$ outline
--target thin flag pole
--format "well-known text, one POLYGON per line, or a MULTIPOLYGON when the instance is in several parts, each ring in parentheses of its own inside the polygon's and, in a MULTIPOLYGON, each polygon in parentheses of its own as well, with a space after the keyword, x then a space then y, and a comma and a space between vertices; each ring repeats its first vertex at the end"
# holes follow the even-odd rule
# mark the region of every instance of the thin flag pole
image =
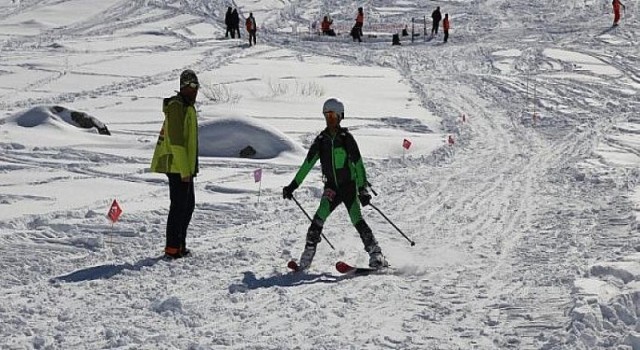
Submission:
POLYGON ((259 182, 259 186, 258 203, 260 203, 261 192, 262 176, 262 168, 257 168, 259 169, 254 170, 253 174, 254 180, 254 182, 259 182))
MULTIPOLYGON (((111 221, 111 235, 115 235, 114 228, 115 223, 119 218, 122 213, 122 210, 118 204, 116 199, 114 199, 107 214, 107 218, 111 221)), ((107 235, 106 243, 105 244, 106 246, 110 246, 111 244, 109 235, 107 235)))

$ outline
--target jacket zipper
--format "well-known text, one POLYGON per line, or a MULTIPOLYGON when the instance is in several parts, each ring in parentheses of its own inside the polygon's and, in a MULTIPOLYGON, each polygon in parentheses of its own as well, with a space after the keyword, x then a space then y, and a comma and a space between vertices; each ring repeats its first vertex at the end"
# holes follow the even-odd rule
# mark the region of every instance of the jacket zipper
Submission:
POLYGON ((336 136, 332 136, 331 139, 331 152, 332 162, 331 167, 332 165, 332 170, 334 177, 334 182, 336 186, 336 190, 340 189, 339 188, 339 187, 336 170, 335 161, 335 155, 334 150, 335 152, 334 143, 335 138, 337 135, 336 133, 336 136))

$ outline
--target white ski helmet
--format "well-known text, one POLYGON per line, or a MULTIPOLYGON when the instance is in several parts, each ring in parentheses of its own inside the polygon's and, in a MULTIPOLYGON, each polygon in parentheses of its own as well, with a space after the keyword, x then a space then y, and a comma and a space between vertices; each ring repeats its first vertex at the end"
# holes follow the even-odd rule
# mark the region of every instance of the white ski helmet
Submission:
POLYGON ((332 112, 336 113, 340 120, 344 119, 344 106, 343 104, 339 99, 335 98, 330 98, 324 102, 323 109, 323 114, 331 111, 332 112))

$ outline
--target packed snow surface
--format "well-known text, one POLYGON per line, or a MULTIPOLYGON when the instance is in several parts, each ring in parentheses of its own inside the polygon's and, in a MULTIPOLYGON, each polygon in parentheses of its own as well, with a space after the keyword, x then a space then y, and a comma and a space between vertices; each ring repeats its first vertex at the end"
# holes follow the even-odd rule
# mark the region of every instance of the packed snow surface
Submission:
MULTIPOLYGON (((13 0, 0 3, 0 349, 640 349, 640 243, 638 236, 640 141, 640 8, 637 1, 627 1, 620 25, 612 28, 611 3, 603 0, 320 1, 274 0, 13 0), (366 266, 368 258, 343 206, 334 211, 322 232, 335 248, 323 241, 308 273, 290 273, 285 266, 302 252, 309 219, 294 202, 282 199, 282 188, 291 181, 315 136, 325 127, 321 104, 332 96, 346 104, 343 123, 357 139, 376 196, 363 213, 392 267, 369 276, 340 275, 333 267, 338 260, 366 266), (175 261, 162 260, 169 196, 166 176, 149 172, 150 161, 163 120, 162 100, 176 93, 180 71, 191 68, 199 75, 200 172, 196 180, 196 207, 186 240, 194 256, 175 261), (450 38, 445 45, 442 30, 431 38, 431 13, 438 5, 451 19, 450 38), (225 38, 224 15, 228 6, 239 8, 242 38, 225 38), (349 35, 359 5, 365 10, 364 41, 356 44, 349 35), (258 21, 258 45, 249 47, 243 23, 251 11, 258 21), (318 35, 318 24, 325 14, 333 19, 337 37, 318 35), (114 224, 105 216, 115 198, 124 212, 114 224), (80 113, 98 127, 107 125, 112 135, 102 135, 77 120, 80 113), (401 36, 402 46, 391 46, 391 37, 405 28, 416 35, 401 36), (239 155, 249 145, 256 153, 239 155)), ((294 195, 304 210, 312 216, 322 193, 322 177, 317 165, 294 195)))

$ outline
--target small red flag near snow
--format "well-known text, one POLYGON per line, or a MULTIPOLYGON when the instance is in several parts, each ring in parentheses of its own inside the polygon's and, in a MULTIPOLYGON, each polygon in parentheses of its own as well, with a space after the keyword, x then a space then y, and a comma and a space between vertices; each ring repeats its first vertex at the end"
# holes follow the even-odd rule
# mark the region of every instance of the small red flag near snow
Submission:
POLYGON ((403 148, 408 149, 409 149, 412 143, 408 139, 404 139, 402 144, 403 148))
POLYGON ((455 143, 455 142, 452 135, 450 135, 449 134, 448 139, 447 141, 449 145, 454 145, 455 143))
POLYGON ((258 169, 257 169, 253 172, 254 180, 255 182, 259 182, 261 181, 262 173, 262 169, 260 168, 258 169))
POLYGON ((122 210, 119 205, 117 201, 114 199, 113 203, 112 203, 108 213, 107 216, 114 224, 119 218, 122 213, 122 210))

